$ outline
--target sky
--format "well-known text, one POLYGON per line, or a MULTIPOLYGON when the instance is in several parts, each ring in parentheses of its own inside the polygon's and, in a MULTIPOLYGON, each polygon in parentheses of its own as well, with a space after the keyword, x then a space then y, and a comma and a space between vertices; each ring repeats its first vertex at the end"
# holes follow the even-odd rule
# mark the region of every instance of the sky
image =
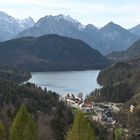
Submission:
POLYGON ((140 0, 0 0, 0 11, 6 12, 8 14, 16 18, 22 19, 30 16, 31 17, 36 21, 40 18, 45 16, 48 15, 56 15, 60 14, 69 15, 73 18, 78 20, 80 22, 85 25, 90 23, 98 27, 101 27, 111 21, 124 27, 125 28, 130 28, 138 24, 140 24, 140 0))

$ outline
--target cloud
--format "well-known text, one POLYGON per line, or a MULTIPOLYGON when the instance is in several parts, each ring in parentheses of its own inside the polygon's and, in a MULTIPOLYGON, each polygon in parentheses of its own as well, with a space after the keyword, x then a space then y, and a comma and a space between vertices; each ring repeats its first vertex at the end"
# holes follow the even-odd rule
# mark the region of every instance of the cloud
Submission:
POLYGON ((36 21, 41 17, 52 14, 53 15, 62 14, 69 15, 78 20, 84 24, 92 23, 93 24, 97 26, 101 26, 105 25, 108 21, 113 21, 127 28, 135 24, 136 24, 140 23, 140 7, 139 9, 140 1, 138 0, 133 1, 131 0, 116 0, 118 1, 106 0, 102 1, 96 0, 4 0, 0 1, 0 9, 17 18, 24 18, 28 16, 29 16, 33 17, 36 21))

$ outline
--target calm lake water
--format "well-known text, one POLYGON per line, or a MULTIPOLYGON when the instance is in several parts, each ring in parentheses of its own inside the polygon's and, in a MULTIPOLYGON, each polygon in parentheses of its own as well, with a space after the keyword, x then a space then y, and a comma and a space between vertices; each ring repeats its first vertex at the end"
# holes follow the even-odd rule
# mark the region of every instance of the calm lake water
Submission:
POLYGON ((34 83, 42 87, 42 88, 46 87, 48 89, 46 90, 51 90, 56 92, 60 94, 60 95, 64 95, 66 93, 72 93, 76 95, 81 92, 82 92, 84 96, 88 94, 96 88, 97 88, 101 87, 97 84, 97 77, 100 71, 98 70, 90 70, 86 71, 76 71, 58 72, 32 72, 32 78, 28 81, 34 83))

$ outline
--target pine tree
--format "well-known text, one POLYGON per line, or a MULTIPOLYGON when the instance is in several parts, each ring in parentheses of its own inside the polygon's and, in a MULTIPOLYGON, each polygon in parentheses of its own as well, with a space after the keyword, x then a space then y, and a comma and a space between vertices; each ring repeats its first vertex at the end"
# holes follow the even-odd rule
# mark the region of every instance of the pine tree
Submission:
POLYGON ((2 122, 0 120, 0 140, 3 140, 4 132, 4 127, 2 122))
POLYGON ((9 140, 23 140, 24 136, 24 133, 25 129, 27 126, 29 119, 29 114, 26 107, 23 105, 22 105, 13 122, 11 127, 10 132, 9 140))
POLYGON ((72 127, 69 131, 68 133, 67 140, 95 140, 95 137, 94 132, 88 120, 84 115, 82 112, 78 112, 75 117, 74 122, 72 127))
POLYGON ((24 134, 24 140, 37 140, 38 138, 37 126, 36 125, 33 119, 30 117, 28 122, 28 126, 27 124, 24 134))
POLYGON ((121 140, 125 139, 124 136, 124 130, 121 128, 116 128, 115 131, 115 140, 121 140))
POLYGON ((58 107, 56 109, 55 116, 52 120, 51 123, 51 127, 53 132, 53 136, 55 140, 64 140, 65 139, 66 131, 65 118, 63 112, 63 103, 60 103, 58 107))
POLYGON ((9 140, 37 140, 37 127, 35 123, 28 112, 26 107, 23 105, 22 105, 14 120, 12 125, 10 129, 10 133, 9 140))

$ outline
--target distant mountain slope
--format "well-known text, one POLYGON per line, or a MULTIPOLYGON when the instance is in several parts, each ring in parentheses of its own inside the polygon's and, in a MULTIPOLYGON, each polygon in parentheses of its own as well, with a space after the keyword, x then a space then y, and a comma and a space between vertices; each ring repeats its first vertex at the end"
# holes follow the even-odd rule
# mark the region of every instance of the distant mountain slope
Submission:
POLYGON ((57 34, 65 36, 70 36, 74 38, 76 33, 77 34, 78 34, 81 27, 79 26, 83 26, 77 21, 72 19, 71 17, 62 15, 57 15, 59 16, 47 16, 40 19, 34 26, 34 27, 31 28, 25 31, 24 31, 18 35, 19 37, 28 36, 34 36, 36 37, 41 36, 47 34, 57 34))
POLYGON ((4 37, 3 39, 2 35, 0 35, 0 41, 4 41, 4 37))
POLYGON ((103 49, 104 49, 105 54, 106 54, 113 51, 120 51, 125 50, 135 42, 138 38, 137 36, 131 33, 125 29, 118 25, 112 22, 109 23, 99 30, 100 40, 101 38, 102 43, 102 45, 101 43, 103 49))
POLYGON ((134 59, 140 56, 140 40, 139 40, 136 42, 125 51, 119 52, 114 52, 108 55, 108 59, 109 58, 113 60, 117 60, 115 61, 119 60, 123 60, 134 59))
POLYGON ((0 37, 0 41, 3 41, 8 40, 12 38, 20 32, 22 32, 22 31, 31 27, 34 25, 34 22, 32 18, 30 17, 26 19, 21 20, 17 19, 16 19, 13 17, 12 17, 9 15, 3 12, 0 12, 0 33, 1 33, 0 37))
POLYGON ((130 31, 130 32, 139 36, 140 36, 140 24, 137 25, 132 28, 128 30, 130 31))
POLYGON ((13 65, 17 67, 32 71, 44 71, 51 70, 55 71, 60 70, 75 70, 94 69, 100 69, 105 67, 109 65, 111 63, 105 57, 100 54, 97 50, 93 49, 88 45, 82 41, 80 40, 69 38, 64 37, 56 35, 46 35, 36 38, 32 37, 28 37, 11 40, 6 42, 0 43, 0 64, 5 64, 13 65))
POLYGON ((26 30, 18 34, 17 37, 23 37, 32 36, 36 37, 47 34, 56 34, 69 37, 76 38, 84 41, 92 47, 98 50, 102 53, 105 54, 109 53, 113 51, 125 50, 126 49, 139 38, 135 35, 126 30, 120 26, 111 22, 105 26, 103 28, 99 29, 94 26, 90 24, 89 24, 86 26, 83 25, 76 20, 73 19, 69 16, 59 15, 57 16, 46 16, 40 19, 33 27, 26 30))

